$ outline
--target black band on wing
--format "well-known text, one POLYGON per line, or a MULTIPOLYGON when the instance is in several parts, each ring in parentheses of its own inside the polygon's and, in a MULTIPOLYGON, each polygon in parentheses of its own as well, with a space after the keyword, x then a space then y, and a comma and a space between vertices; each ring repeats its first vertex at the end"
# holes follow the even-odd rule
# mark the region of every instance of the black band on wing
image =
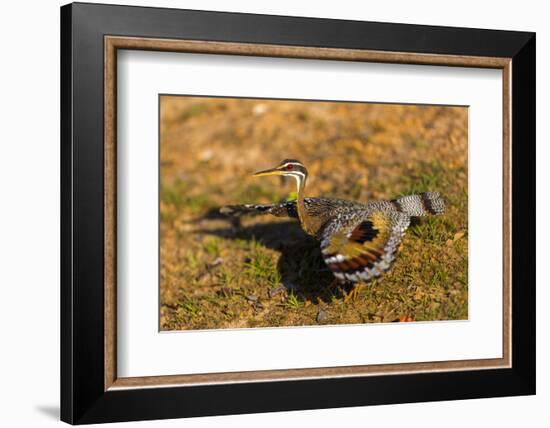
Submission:
POLYGON ((352 241, 362 244, 365 242, 374 240, 378 236, 379 232, 378 230, 374 228, 372 221, 368 220, 362 223, 357 227, 353 230, 349 238, 352 241))

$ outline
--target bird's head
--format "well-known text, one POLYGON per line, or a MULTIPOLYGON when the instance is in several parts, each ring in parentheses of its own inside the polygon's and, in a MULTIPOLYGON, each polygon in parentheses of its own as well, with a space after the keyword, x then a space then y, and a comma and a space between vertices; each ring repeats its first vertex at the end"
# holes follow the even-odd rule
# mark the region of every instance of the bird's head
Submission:
POLYGON ((307 170, 303 164, 299 161, 294 159, 284 159, 280 164, 273 168, 256 172, 253 176, 258 177, 272 175, 286 176, 290 176, 294 177, 297 181, 299 189, 305 181, 307 177, 307 170))
POLYGON ((276 167, 254 173, 254 177, 258 177, 271 175, 294 176, 298 175, 301 176, 307 176, 307 171, 304 165, 300 161, 293 159, 285 159, 278 165, 276 167))

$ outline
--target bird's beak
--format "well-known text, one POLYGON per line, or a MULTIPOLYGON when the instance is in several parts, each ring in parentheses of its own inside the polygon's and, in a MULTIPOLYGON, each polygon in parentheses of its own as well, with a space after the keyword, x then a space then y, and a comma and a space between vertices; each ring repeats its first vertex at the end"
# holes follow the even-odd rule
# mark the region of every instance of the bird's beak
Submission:
POLYGON ((275 175, 280 175, 281 173, 281 171, 276 168, 271 168, 273 169, 270 169, 259 171, 253 174, 253 176, 258 177, 262 176, 275 175))

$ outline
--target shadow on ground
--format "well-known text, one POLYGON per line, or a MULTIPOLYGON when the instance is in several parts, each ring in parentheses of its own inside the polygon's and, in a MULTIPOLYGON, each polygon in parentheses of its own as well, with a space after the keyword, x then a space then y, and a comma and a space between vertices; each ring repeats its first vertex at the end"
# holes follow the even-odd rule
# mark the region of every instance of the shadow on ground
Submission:
POLYGON ((323 260, 318 240, 304 233, 297 221, 286 221, 275 223, 261 223, 243 227, 239 221, 215 214, 216 208, 196 221, 224 218, 227 222, 228 226, 224 228, 206 229, 198 230, 194 233, 217 236, 221 239, 255 241, 265 247, 280 253, 277 268, 286 292, 293 292, 302 300, 330 302, 333 297, 342 297, 353 288, 353 284, 342 284, 337 282, 323 260))

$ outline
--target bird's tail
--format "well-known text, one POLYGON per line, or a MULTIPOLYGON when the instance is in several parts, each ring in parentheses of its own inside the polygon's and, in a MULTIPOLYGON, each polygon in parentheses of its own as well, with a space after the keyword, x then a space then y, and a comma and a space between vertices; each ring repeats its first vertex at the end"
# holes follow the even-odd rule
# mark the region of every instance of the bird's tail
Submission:
POLYGON ((445 203, 439 192, 426 192, 418 194, 409 195, 393 200, 392 203, 396 206, 398 210, 412 216, 416 216, 439 215, 445 213, 445 203))

